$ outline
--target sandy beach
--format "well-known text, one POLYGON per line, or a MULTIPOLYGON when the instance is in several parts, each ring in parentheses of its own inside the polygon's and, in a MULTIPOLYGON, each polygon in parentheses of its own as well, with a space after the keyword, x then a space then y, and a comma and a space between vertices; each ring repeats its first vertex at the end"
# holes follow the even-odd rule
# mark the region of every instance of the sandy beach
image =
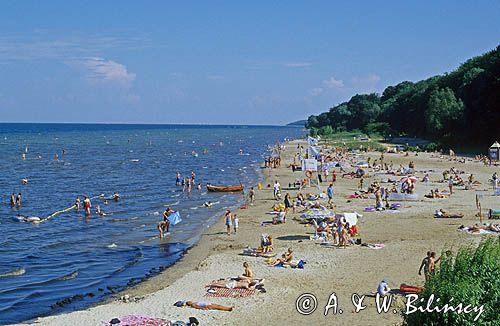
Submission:
MULTIPOLYGON (((263 169, 262 189, 256 191, 256 203, 248 208, 235 210, 240 222, 238 233, 227 236, 222 218, 205 232, 196 246, 190 249, 180 261, 160 274, 94 307, 80 311, 37 319, 34 323, 42 325, 97 325, 125 315, 136 314, 165 319, 185 321, 193 315, 204 325, 280 325, 288 323, 370 325, 399 325, 403 321, 398 309, 403 305, 403 297, 396 297, 393 307, 388 313, 377 314, 374 299, 365 298, 367 309, 355 314, 351 299, 352 293, 371 294, 383 278, 388 278, 390 287, 397 288, 403 283, 421 286, 424 282, 424 277, 417 274, 420 264, 428 250, 439 252, 446 249, 453 249, 481 239, 482 235, 472 235, 457 231, 458 226, 477 223, 475 200, 476 193, 484 194, 481 200, 484 212, 490 208, 500 208, 499 197, 492 196, 492 190, 488 180, 500 168, 487 166, 468 158, 462 163, 424 153, 418 155, 386 154, 386 161, 392 161, 395 166, 408 166, 409 160, 414 161, 416 171, 428 171, 430 183, 417 182, 418 201, 402 201, 398 211, 363 212, 365 207, 374 205, 375 199, 347 199, 358 187, 358 179, 342 178, 338 171, 335 186, 334 209, 336 213, 357 212, 363 215, 358 221, 360 237, 365 243, 384 244, 384 248, 377 250, 351 244, 347 249, 321 245, 320 241, 309 240, 315 231, 312 226, 301 223, 300 213, 288 212, 286 224, 262 226, 262 222, 271 221, 272 216, 268 214, 274 204, 272 185, 277 179, 285 189, 290 182, 304 178, 304 172, 294 172, 287 166, 292 162, 298 140, 286 144, 280 169, 263 169), (219 298, 205 297, 207 284, 212 280, 241 275, 244 261, 250 263, 256 277, 265 279, 265 294, 260 291, 250 297, 238 298, 219 298), (258 247, 262 232, 274 237, 274 251, 280 256, 288 248, 293 248, 295 258, 306 261, 304 269, 268 267, 267 259, 239 255, 245 247, 258 247), (446 199, 431 199, 423 197, 433 188, 444 190, 448 184, 441 182, 443 171, 452 167, 465 172, 462 176, 465 180, 471 172, 480 183, 475 190, 466 190, 456 186, 456 193, 446 199), (172 306, 178 300, 206 301, 234 307, 232 312, 200 310, 172 306), (317 308, 311 315, 301 315, 296 309, 296 299, 303 293, 314 294, 317 299, 317 308), (342 313, 324 315, 324 309, 330 295, 335 292, 342 313), (464 213, 464 219, 433 219, 434 212, 441 208, 449 212, 464 213), (124 303, 119 298, 125 294, 138 298, 137 302, 124 303)), ((393 176, 375 174, 368 170, 369 177, 365 178, 365 187, 375 180, 384 181, 393 176)), ((289 193, 294 199, 299 190, 282 190, 283 195, 289 193)), ((301 193, 318 193, 318 188, 304 188, 301 193)), ((381 153, 371 152, 364 157, 378 158, 381 153)), ((324 192, 329 183, 323 182, 320 189, 324 192)), ((425 172, 416 172, 419 182, 425 172)))

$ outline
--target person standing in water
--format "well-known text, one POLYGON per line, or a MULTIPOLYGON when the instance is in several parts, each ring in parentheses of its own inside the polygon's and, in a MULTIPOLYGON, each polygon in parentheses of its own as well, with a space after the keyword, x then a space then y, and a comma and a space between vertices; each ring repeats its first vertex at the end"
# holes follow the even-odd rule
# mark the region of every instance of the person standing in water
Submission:
POLYGON ((18 193, 16 199, 15 204, 19 209, 21 206, 21 193, 18 193))
POLYGON ((169 230, 170 222, 168 219, 168 217, 176 211, 173 210, 169 207, 167 207, 163 213, 163 220, 159 223, 157 227, 160 234, 160 239, 163 238, 164 234, 165 233, 169 233, 169 230))
POLYGON ((181 179, 181 175, 180 172, 177 172, 176 175, 176 186, 180 186, 181 179))
POLYGON ((86 195, 83 202, 84 206, 85 214, 86 216, 90 216, 91 214, 91 201, 89 197, 87 196, 86 195))
POLYGON ((191 183, 192 179, 190 178, 188 178, 187 181, 187 192, 190 193, 191 191, 191 183))
POLYGON ((191 173, 191 177, 193 184, 195 183, 196 175, 196 174, 193 170, 191 173))
POLYGON ((13 207, 17 204, 16 203, 15 193, 13 193, 11 194, 10 203, 11 207, 13 207))
POLYGON ((79 196, 77 196, 75 202, 76 211, 79 212, 81 206, 81 202, 79 196))

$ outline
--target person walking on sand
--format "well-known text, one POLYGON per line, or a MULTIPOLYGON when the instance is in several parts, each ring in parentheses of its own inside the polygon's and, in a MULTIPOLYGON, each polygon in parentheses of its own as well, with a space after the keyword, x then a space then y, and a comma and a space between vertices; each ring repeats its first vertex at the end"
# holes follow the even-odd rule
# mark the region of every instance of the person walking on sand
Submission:
POLYGON ((332 176, 332 183, 335 184, 337 177, 336 171, 334 170, 333 169, 332 176))
POLYGON ((87 196, 86 195, 83 202, 84 206, 85 214, 86 216, 90 216, 91 214, 91 201, 89 197, 87 196))
POLYGON ((422 275, 422 270, 424 271, 424 275, 427 280, 429 269, 429 260, 431 255, 431 251, 427 251, 427 254, 425 258, 423 258, 418 272, 419 275, 422 275))
POLYGON ((237 230, 239 226, 239 219, 237 215, 235 213, 232 217, 232 222, 235 235, 237 232, 237 230))
POLYGON ((253 205, 255 201, 255 191, 254 187, 251 187, 249 194, 250 202, 251 205, 253 205))
POLYGON ((333 206, 333 199, 334 193, 333 182, 332 185, 331 183, 327 189, 328 203, 328 204, 331 209, 333 206))
POLYGON ((454 194, 453 193, 453 176, 450 175, 448 181, 448 188, 449 186, 450 195, 454 194))
POLYGON ((231 231, 232 219, 230 210, 226 210, 224 217, 225 219, 225 223, 228 237, 230 235, 231 231))
POLYGON ((20 208, 21 206, 21 193, 18 193, 16 198, 16 202, 15 202, 17 207, 20 208))
POLYGON ((280 196, 279 197, 280 191, 280 185, 278 181, 276 180, 273 188, 274 192, 274 199, 277 200, 278 200, 280 196))

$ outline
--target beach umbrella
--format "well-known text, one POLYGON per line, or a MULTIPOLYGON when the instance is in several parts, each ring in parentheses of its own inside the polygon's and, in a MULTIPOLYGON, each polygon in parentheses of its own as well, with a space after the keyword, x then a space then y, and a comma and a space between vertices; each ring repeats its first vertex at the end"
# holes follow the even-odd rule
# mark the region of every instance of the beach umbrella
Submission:
POLYGON ((416 177, 412 176, 406 176, 408 177, 403 177, 400 181, 403 183, 416 183, 418 179, 416 177))
POLYGON ((335 213, 330 210, 326 209, 310 209, 300 216, 303 218, 310 219, 324 219, 328 218, 335 217, 335 213))

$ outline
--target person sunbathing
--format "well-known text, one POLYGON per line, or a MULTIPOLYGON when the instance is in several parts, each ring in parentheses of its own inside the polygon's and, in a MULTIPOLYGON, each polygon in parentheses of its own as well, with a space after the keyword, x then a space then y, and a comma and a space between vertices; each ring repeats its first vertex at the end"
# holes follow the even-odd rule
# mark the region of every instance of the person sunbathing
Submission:
POLYGON ((270 264, 273 266, 276 266, 281 264, 284 265, 291 265, 293 258, 293 252, 291 248, 288 248, 287 252, 286 252, 283 254, 281 259, 278 259, 270 264))
POLYGON ((214 310, 227 311, 231 311, 235 308, 233 307, 225 306, 206 302, 188 301, 177 301, 174 305, 174 306, 181 307, 190 307, 195 309, 206 310, 214 310))
POLYGON ((436 211, 435 216, 435 217, 442 218, 461 218, 465 215, 461 213, 448 213, 443 210, 444 209, 440 209, 436 211))
POLYGON ((240 289, 246 289, 251 290, 255 289, 256 285, 258 285, 258 282, 250 279, 237 279, 235 280, 220 280, 214 281, 209 284, 209 287, 214 288, 219 288, 240 289))

